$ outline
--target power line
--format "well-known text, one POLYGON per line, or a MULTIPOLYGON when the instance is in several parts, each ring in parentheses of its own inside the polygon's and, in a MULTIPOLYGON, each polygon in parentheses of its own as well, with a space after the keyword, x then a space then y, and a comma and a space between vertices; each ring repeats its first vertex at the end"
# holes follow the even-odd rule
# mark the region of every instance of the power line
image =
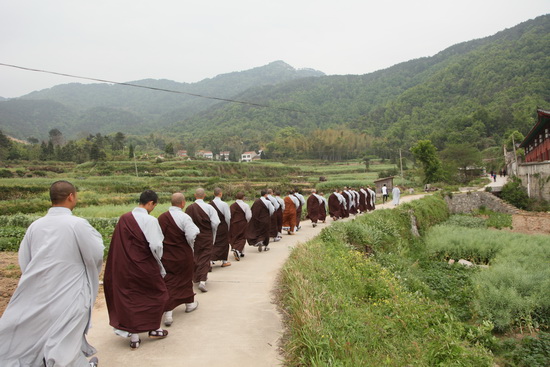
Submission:
POLYGON ((186 95, 201 98, 246 105, 263 108, 268 108, 297 113, 310 114, 311 112, 287 108, 281 107, 276 107, 268 105, 245 101, 236 100, 218 97, 207 96, 199 94, 153 87, 124 82, 119 82, 89 77, 75 75, 64 73, 31 68, 10 64, 0 63, 0 66, 9 67, 29 71, 50 74, 80 79, 125 86, 147 89, 164 92, 186 95))

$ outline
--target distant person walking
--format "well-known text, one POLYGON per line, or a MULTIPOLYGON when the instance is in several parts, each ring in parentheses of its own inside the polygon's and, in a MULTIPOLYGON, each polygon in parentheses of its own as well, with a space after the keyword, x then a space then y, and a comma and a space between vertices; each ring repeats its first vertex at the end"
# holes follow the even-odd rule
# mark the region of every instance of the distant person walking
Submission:
POLYGON ((166 275, 164 279, 170 297, 168 302, 165 307, 164 322, 166 326, 171 326, 173 322, 173 311, 178 305, 186 304, 186 312, 192 312, 198 307, 198 303, 194 298, 195 294, 193 289, 194 261, 193 249, 196 236, 199 234, 199 229, 193 222, 190 216, 183 212, 186 204, 185 198, 182 193, 174 193, 171 198, 171 205, 167 211, 159 216, 158 221, 164 236, 163 245, 163 252, 162 263, 166 271, 166 275))
POLYGON ((159 327, 161 323, 166 304, 169 300, 169 294, 164 279, 166 272, 162 263, 164 237, 157 219, 150 215, 158 203, 158 196, 153 190, 145 190, 140 196, 139 205, 130 212, 121 216, 113 233, 106 264, 104 280, 105 297, 109 316, 110 323, 116 334, 125 337, 130 337, 130 348, 135 349, 141 345, 139 333, 148 332, 148 337, 156 339, 165 338, 169 333, 159 327))
POLYGON ((388 199, 388 189, 386 185, 387 184, 384 184, 381 189, 382 195, 382 199, 383 205, 388 199))
POLYGON ((0 321, 0 366, 6 367, 21 366, 69 366, 84 367, 97 366, 97 357, 89 361, 85 357, 95 354, 96 350, 86 342, 86 335, 90 326, 91 312, 97 295, 104 248, 101 235, 84 219, 72 215, 72 211, 77 203, 77 195, 75 187, 67 181, 57 181, 50 186, 50 197, 52 205, 45 216, 33 222, 28 228, 19 248, 19 262, 22 274, 17 287, 0 321))
POLYGON ((394 206, 395 206, 399 205, 400 201, 400 196, 401 192, 399 187, 397 185, 393 187, 392 192, 392 197, 394 206))

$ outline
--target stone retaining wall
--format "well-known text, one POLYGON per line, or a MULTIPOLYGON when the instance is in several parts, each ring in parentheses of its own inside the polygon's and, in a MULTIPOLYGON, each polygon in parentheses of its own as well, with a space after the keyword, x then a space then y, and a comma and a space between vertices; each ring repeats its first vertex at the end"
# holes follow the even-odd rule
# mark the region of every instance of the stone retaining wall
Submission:
POLYGON ((510 214, 515 214, 519 213, 519 209, 503 201, 503 200, 488 192, 478 191, 471 191, 473 192, 461 193, 453 193, 452 196, 445 196, 445 200, 449 208, 451 214, 466 213, 470 213, 478 209, 482 206, 495 212, 510 214))

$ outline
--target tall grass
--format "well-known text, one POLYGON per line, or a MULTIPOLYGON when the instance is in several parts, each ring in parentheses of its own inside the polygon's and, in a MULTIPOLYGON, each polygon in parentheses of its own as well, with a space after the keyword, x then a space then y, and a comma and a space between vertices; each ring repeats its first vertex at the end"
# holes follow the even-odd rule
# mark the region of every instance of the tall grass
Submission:
POLYGON ((289 331, 284 347, 288 366, 403 366, 407 365, 430 366, 490 366, 492 358, 489 353, 473 339, 485 332, 467 326, 458 321, 449 307, 429 299, 420 292, 410 290, 406 280, 399 276, 398 269, 406 266, 398 261, 416 250, 409 245, 417 242, 411 228, 411 215, 416 214, 415 218, 422 232, 449 215, 442 198, 433 197, 414 204, 404 205, 394 210, 380 210, 346 223, 337 223, 323 230, 319 238, 295 248, 283 269, 281 279, 281 301, 289 331))
POLYGON ((513 327, 530 330, 539 329, 549 329, 550 322, 550 237, 541 235, 531 235, 453 226, 435 226, 426 237, 427 250, 430 255, 441 260, 465 258, 478 264, 490 264, 489 268, 477 272, 472 278, 476 292, 473 305, 478 318, 489 320, 495 325, 495 330, 503 332, 513 327))

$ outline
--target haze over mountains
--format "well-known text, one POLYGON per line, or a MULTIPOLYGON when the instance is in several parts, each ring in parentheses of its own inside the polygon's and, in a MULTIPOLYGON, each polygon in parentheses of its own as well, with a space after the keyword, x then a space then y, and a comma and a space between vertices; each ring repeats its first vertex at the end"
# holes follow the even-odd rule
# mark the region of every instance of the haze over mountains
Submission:
POLYGON ((9 100, 0 101, 0 128, 4 133, 23 139, 31 136, 40 139, 47 138, 49 129, 58 128, 68 139, 97 133, 106 134, 120 131, 126 134, 145 135, 152 132, 183 140, 192 138, 199 141, 198 145, 210 149, 220 148, 228 137, 245 138, 261 145, 267 143, 282 129, 290 127, 303 134, 316 129, 345 128, 367 134, 387 145, 388 149, 409 144, 415 140, 429 138, 437 144, 471 142, 482 148, 498 143, 507 132, 516 129, 526 133, 532 124, 536 106, 550 108, 550 15, 545 15, 485 38, 466 42, 452 46, 434 56, 409 61, 366 75, 328 76, 316 70, 297 70, 282 61, 245 71, 225 74, 193 84, 179 83, 167 80, 146 80, 131 82, 140 85, 272 106, 265 108, 118 85, 98 84, 65 84, 9 100))

